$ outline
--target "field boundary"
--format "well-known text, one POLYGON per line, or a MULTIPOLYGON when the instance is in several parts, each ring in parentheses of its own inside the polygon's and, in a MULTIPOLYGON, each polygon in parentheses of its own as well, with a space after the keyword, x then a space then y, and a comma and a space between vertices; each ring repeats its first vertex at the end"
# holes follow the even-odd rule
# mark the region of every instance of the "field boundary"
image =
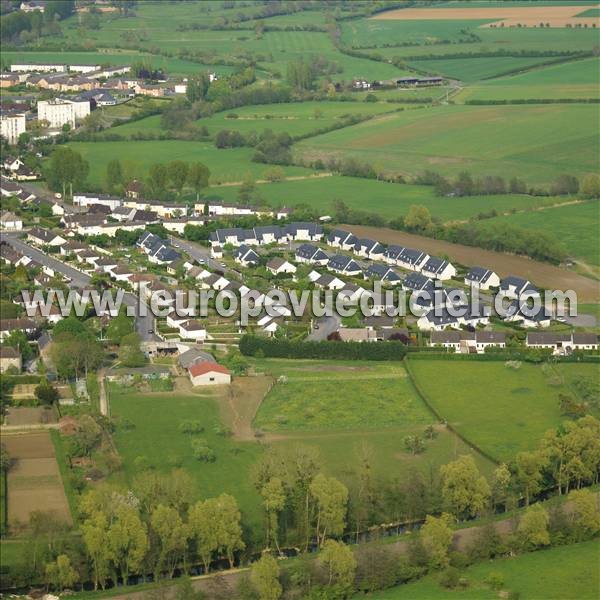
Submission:
POLYGON ((490 461, 497 465, 501 465, 500 461, 471 441, 453 427, 431 403, 417 381, 415 376, 410 367, 408 356, 405 360, 405 367, 408 374, 408 378, 419 397, 436 418, 441 422, 453 433, 468 446, 490 461))

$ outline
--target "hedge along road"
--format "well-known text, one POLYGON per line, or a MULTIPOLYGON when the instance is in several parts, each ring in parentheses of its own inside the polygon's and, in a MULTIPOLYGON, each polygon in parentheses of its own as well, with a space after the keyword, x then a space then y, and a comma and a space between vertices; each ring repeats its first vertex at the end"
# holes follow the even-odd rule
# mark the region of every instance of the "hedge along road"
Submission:
POLYGON ((342 225, 341 227, 350 231, 359 237, 373 238, 384 244, 397 244, 420 249, 435 255, 447 255, 453 260, 466 266, 482 266, 493 270, 502 277, 513 275, 528 279, 542 288, 552 290, 572 290, 576 292, 579 302, 598 302, 600 298, 600 288, 598 282, 568 270, 522 256, 486 250, 477 247, 462 245, 390 229, 356 225, 342 225))

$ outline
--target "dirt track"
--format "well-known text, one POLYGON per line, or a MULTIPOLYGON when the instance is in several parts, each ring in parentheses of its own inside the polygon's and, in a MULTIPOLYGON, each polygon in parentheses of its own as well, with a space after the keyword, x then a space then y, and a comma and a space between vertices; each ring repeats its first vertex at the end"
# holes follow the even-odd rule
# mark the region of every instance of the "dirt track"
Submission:
POLYGON ((353 225, 343 225, 342 227, 352 232, 359 237, 373 238, 383 243, 404 245, 423 250, 435 255, 447 255, 458 263, 468 266, 482 266, 495 270, 501 277, 513 275, 529 279, 535 284, 545 289, 575 290, 579 302, 596 302, 600 300, 600 283, 571 271, 521 256, 506 254, 429 238, 390 229, 353 225))
POLYGON ((597 17, 575 17, 589 8, 596 8, 592 5, 554 6, 534 6, 451 8, 411 8, 386 11, 371 18, 375 20, 486 20, 494 22, 481 27, 497 26, 501 23, 507 27, 520 25, 537 26, 542 22, 553 27, 564 27, 568 24, 592 27, 594 24, 598 25, 600 21, 597 17))

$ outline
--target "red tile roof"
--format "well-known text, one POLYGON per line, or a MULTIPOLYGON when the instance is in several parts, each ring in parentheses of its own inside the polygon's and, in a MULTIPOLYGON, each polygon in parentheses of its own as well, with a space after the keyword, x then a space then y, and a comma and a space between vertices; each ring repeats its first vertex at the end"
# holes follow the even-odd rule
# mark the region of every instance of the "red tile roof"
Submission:
POLYGON ((189 372, 192 377, 196 377, 202 375, 212 372, 216 372, 228 375, 230 374, 230 371, 225 367, 215 362, 209 361, 201 361, 194 364, 189 367, 189 372))

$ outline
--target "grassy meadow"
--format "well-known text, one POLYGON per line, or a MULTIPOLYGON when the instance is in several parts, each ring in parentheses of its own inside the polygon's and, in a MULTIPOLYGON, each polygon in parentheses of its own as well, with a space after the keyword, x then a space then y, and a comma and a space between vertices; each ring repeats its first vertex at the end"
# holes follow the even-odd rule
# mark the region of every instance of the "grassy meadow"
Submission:
POLYGON ((445 589, 438 582, 438 575, 433 573, 418 581, 377 593, 376 600, 489 600, 493 600, 499 597, 499 592, 491 589, 485 582, 490 573, 499 573, 504 581, 503 590, 519 593, 521 598, 552 600, 596 600, 600 584, 599 571, 597 567, 600 546, 598 540, 586 542, 567 546, 561 546, 508 558, 499 559, 469 566, 464 570, 463 575, 468 581, 468 587, 459 591, 445 589))
MULTIPOLYGON (((536 197, 524 195, 511 194, 492 196, 479 196, 447 198, 435 195, 433 187, 407 184, 397 184, 368 179, 347 177, 334 175, 329 177, 287 181, 257 185, 257 195, 274 206, 308 205, 327 214, 332 211, 336 200, 342 200, 351 208, 379 214, 390 219, 406 215, 411 205, 418 204, 426 206, 433 216, 445 221, 469 219, 480 213, 495 210, 501 213, 517 210, 524 210, 562 201, 554 197, 536 197)), ((236 202, 239 187, 235 186, 209 188, 205 195, 210 198, 236 202)))
MULTIPOLYGON (((396 105, 377 102, 313 102, 302 102, 247 106, 217 113, 209 117, 197 120, 195 125, 207 127, 211 136, 224 129, 234 130, 246 134, 253 132, 259 133, 268 128, 276 133, 288 133, 291 137, 307 135, 322 129, 332 127, 341 123, 345 117, 374 115, 397 110, 396 105)), ((110 132, 127 136, 133 133, 149 131, 161 132, 160 115, 156 115, 131 123, 122 125, 110 132)))
POLYGON ((477 227, 484 229, 499 223, 505 223, 528 229, 544 231, 550 234, 560 241, 572 257, 581 259, 591 265, 600 266, 600 242, 597 234, 600 229, 600 204, 596 201, 589 201, 584 203, 567 205, 540 211, 529 211, 498 217, 480 222, 477 227))
MULTIPOLYGON (((205 164, 211 170, 211 182, 242 182, 248 172, 256 179, 262 178, 264 172, 270 165, 252 162, 251 158, 254 152, 253 148, 238 148, 217 150, 212 143, 171 140, 165 141, 75 142, 68 145, 81 154, 91 164, 88 180, 92 185, 100 186, 105 182, 106 168, 109 161, 115 158, 121 160, 128 170, 140 177, 145 177, 150 166, 156 163, 165 163, 175 160, 182 160, 190 162, 199 161, 205 164)), ((299 176, 310 175, 313 171, 300 167, 282 167, 286 176, 299 176)))
POLYGON ((236 442, 215 432, 221 424, 217 399, 209 392, 202 394, 143 394, 124 388, 111 387, 110 399, 112 416, 121 424, 125 421, 133 424, 133 430, 119 425, 113 439, 123 460, 124 472, 127 480, 131 481, 139 471, 135 462, 136 458, 142 456, 152 467, 167 472, 179 465, 193 477, 198 497, 207 498, 227 491, 236 497, 246 520, 253 527, 259 526, 260 518, 259 497, 248 478, 249 469, 260 456, 260 448, 256 443, 236 442), (201 462, 192 457, 191 438, 203 438, 216 454, 216 461, 212 463, 201 462), (186 420, 200 421, 205 431, 194 437, 179 432, 180 423, 186 420))
POLYGON ((350 157, 377 164, 391 172, 414 175, 428 168, 451 176, 465 169, 475 175, 491 174, 505 177, 520 176, 529 183, 548 183, 560 173, 582 174, 595 171, 600 157, 598 139, 594 132, 599 127, 600 117, 596 106, 575 105, 511 106, 455 106, 449 105, 409 110, 391 115, 384 115, 370 121, 301 141, 295 148, 297 154, 314 159, 327 156, 350 157))
MULTIPOLYGON (((600 98, 600 58, 590 58, 552 65, 519 74, 511 75, 473 84, 461 91, 456 97, 456 101, 479 100, 552 99, 575 98, 600 98)), ((454 61, 445 61, 449 63, 454 61)))
POLYGON ((517 369, 510 368, 502 362, 487 362, 415 360, 409 362, 410 371, 418 385, 434 408, 465 437, 499 460, 510 460, 517 452, 532 449, 548 429, 556 428, 565 419, 560 413, 558 397, 560 393, 577 395, 573 387, 574 380, 582 377, 597 378, 600 374, 600 366, 591 364, 562 364, 555 367, 548 365, 541 366, 524 363, 517 369))
POLYGON ((304 377, 302 371, 299 376, 276 383, 264 400, 255 420, 255 426, 264 431, 310 431, 357 429, 375 429, 432 423, 432 416, 416 395, 403 367, 399 365, 393 368, 351 367, 351 377, 345 378, 345 372, 327 371, 327 377, 310 370, 304 377))

